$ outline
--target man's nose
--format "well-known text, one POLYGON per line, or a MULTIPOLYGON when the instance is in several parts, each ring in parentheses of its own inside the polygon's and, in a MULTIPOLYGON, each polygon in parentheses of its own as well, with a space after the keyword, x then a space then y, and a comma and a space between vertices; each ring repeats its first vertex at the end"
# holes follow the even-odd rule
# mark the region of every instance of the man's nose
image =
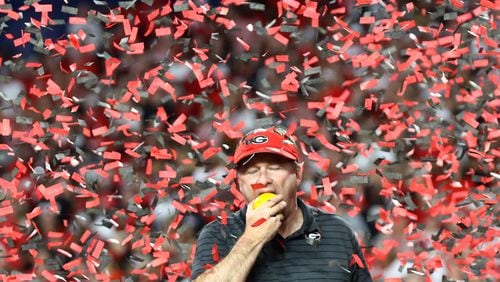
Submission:
POLYGON ((267 169, 265 168, 261 168, 259 172, 258 181, 258 183, 267 184, 272 183, 272 178, 271 178, 269 173, 267 169))

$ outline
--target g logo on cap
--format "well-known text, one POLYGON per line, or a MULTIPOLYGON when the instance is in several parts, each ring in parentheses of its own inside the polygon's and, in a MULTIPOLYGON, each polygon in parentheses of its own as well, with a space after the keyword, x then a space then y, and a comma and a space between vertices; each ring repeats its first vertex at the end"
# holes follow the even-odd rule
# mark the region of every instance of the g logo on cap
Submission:
POLYGON ((254 137, 251 141, 251 143, 256 144, 261 144, 266 143, 268 142, 268 138, 265 136, 258 136, 254 137))

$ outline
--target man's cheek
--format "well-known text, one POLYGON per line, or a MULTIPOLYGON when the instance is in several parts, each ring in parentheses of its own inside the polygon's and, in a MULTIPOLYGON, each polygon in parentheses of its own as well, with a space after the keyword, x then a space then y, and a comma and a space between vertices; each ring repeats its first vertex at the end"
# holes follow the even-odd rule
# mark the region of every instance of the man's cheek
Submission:
POLYGON ((245 199, 247 202, 251 202, 252 201, 254 197, 253 196, 253 192, 249 187, 245 185, 241 185, 240 187, 240 191, 243 195, 245 199))

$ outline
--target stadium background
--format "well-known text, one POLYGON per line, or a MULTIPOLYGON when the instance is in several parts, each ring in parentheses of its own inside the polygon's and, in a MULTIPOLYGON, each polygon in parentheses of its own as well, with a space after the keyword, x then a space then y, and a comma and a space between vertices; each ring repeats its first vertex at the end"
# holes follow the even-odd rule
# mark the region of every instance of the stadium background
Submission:
POLYGON ((490 1, 237 1, 0 1, 0 280, 105 280, 142 281, 163 279, 171 281, 188 280, 196 233, 205 224, 219 215, 222 219, 244 203, 232 181, 231 158, 236 140, 251 128, 281 124, 297 135, 305 165, 305 180, 298 195, 308 203, 344 216, 356 231, 373 277, 378 281, 446 281, 464 279, 472 281, 498 281, 498 149, 499 63, 498 3, 490 1))

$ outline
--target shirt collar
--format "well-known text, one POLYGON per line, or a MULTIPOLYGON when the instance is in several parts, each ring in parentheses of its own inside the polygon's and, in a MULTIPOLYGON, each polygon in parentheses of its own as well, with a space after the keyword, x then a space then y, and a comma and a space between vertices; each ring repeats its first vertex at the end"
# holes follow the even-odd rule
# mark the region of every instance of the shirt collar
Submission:
POLYGON ((297 198, 298 206, 301 210, 303 217, 303 223, 301 227, 295 232, 288 237, 287 239, 291 239, 299 237, 301 238, 306 234, 313 232, 319 232, 319 227, 315 219, 315 213, 317 213, 317 210, 313 207, 311 207, 305 204, 302 200, 298 199, 297 198))

